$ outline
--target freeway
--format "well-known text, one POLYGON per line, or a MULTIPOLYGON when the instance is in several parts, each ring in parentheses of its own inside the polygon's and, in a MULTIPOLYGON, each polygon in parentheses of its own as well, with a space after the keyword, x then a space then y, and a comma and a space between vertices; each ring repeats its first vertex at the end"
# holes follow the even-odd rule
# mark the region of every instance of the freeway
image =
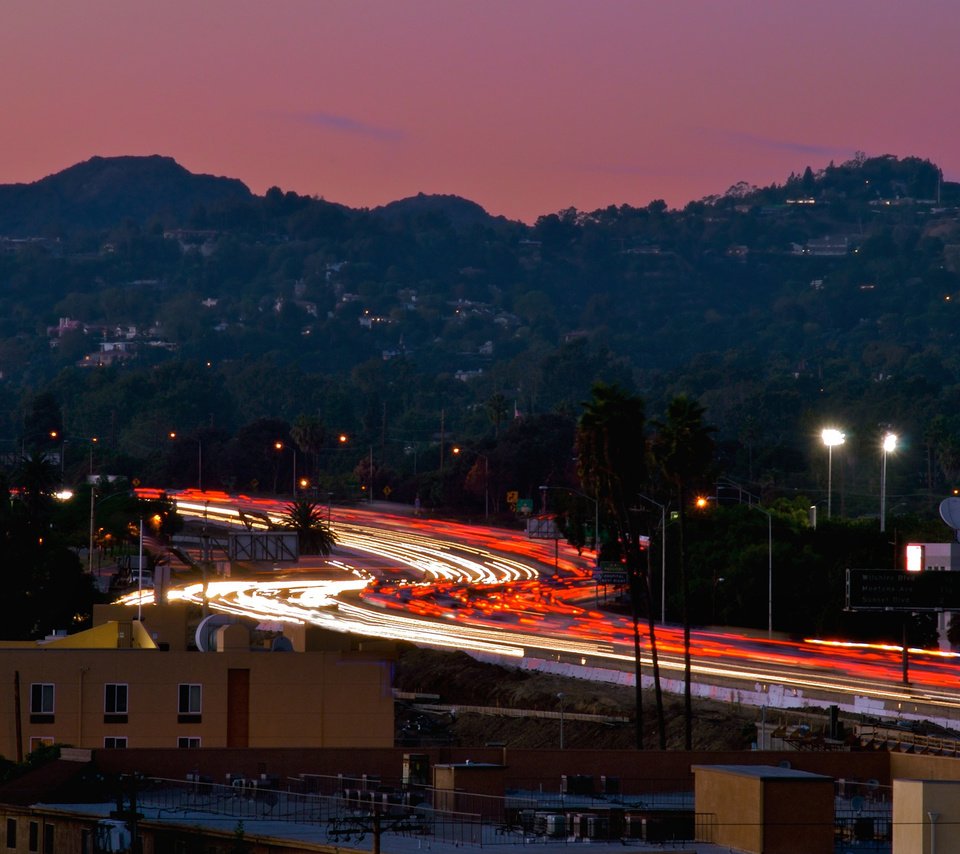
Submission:
MULTIPOLYGON (((334 555, 251 579, 227 579, 173 589, 169 598, 207 604, 212 609, 262 620, 310 623, 338 631, 468 651, 473 654, 580 676, 628 681, 633 670, 633 626, 628 617, 599 608, 590 557, 581 557, 574 548, 529 539, 521 532, 337 507, 330 518, 338 544, 334 555)), ((692 633, 693 679, 699 694, 751 704, 793 707, 836 703, 847 710, 950 722, 960 720, 960 689, 957 678, 957 654, 911 649, 910 685, 902 684, 900 647, 759 637, 734 632, 696 631, 692 633)), ((264 523, 282 513, 283 502, 215 493, 184 492, 175 496, 180 514, 206 519, 209 524, 239 525, 241 512, 264 523)), ((661 669, 668 691, 683 688, 683 631, 674 626, 657 626, 656 639, 661 669)), ((650 644, 645 625, 642 630, 644 685, 650 678, 650 644)))

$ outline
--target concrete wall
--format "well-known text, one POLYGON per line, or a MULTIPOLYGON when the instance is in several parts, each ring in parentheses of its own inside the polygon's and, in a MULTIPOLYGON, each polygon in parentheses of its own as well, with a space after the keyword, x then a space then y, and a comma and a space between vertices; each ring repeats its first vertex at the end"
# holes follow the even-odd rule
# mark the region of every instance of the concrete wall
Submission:
POLYGON ((704 764, 775 765, 788 760, 793 768, 852 781, 878 780, 889 785, 889 753, 706 752, 675 752, 603 750, 549 750, 494 748, 428 748, 416 747, 339 749, 341 748, 305 748, 297 749, 282 748, 238 750, 221 748, 183 751, 161 749, 116 751, 97 751, 96 763, 110 772, 139 771, 150 776, 180 778, 197 769, 219 781, 228 772, 252 777, 264 773, 288 778, 304 773, 330 776, 372 774, 395 786, 401 778, 404 752, 427 755, 430 771, 438 764, 478 763, 504 765, 503 786, 507 789, 541 789, 548 793, 559 793, 562 775, 590 775, 598 791, 601 776, 618 777, 625 793, 693 791, 692 765, 704 764))
POLYGON ((80 747, 103 748, 105 737, 127 738, 127 747, 178 747, 178 737, 196 737, 204 747, 227 747, 228 718, 245 717, 250 747, 392 746, 393 742, 393 706, 390 662, 367 653, 277 653, 241 651, 210 653, 123 649, 17 649, 0 649, 0 683, 12 687, 18 677, 20 693, 18 706, 10 689, 0 708, 0 755, 17 758, 17 713, 20 719, 22 752, 30 752, 32 739, 44 738, 80 747), (47 720, 31 719, 31 684, 54 684, 54 713, 47 720), (189 720, 180 718, 178 704, 179 684, 202 685, 201 715, 189 720), (127 685, 128 714, 110 719, 105 714, 104 685, 114 683, 127 685), (228 703, 228 682, 230 670, 248 673, 249 688, 245 695, 246 709, 228 703))
POLYGON ((716 844, 729 846, 743 852, 763 852, 763 803, 762 784, 759 779, 734 776, 722 773, 702 773, 699 769, 696 775, 695 808, 697 813, 715 816, 713 839, 709 840, 716 844))
POLYGON ((928 780, 898 780, 893 782, 893 851, 897 854, 945 854, 960 851, 960 781, 928 780))

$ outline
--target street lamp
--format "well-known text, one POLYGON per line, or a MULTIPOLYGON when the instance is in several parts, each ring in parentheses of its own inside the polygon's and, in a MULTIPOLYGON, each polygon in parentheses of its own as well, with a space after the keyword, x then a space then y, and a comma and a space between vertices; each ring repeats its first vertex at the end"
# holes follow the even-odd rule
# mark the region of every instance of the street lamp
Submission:
MULTIPOLYGON (((292 457, 292 499, 296 502, 298 481, 297 476, 297 461, 296 448, 291 445, 292 457)), ((273 446, 276 451, 281 454, 285 446, 281 440, 276 440, 273 446)), ((274 491, 277 492, 276 479, 275 479, 274 491)))
MULTIPOLYGON (((198 445, 198 491, 203 492, 203 481, 202 483, 203 468, 202 437, 194 437, 198 445)), ((170 431, 168 434, 168 438, 172 441, 176 440, 178 437, 177 431, 170 431)))
POLYGON ((132 493, 129 491, 116 492, 97 501, 96 496, 97 485, 91 482, 90 487, 89 539, 88 558, 88 571, 92 576, 93 570, 93 557, 95 534, 95 514, 96 508, 117 497, 129 497, 132 493))
POLYGON ((772 514, 759 505, 760 498, 747 491, 737 483, 724 479, 720 479, 717 484, 718 488, 724 486, 736 489, 738 493, 738 502, 742 504, 744 496, 746 496, 748 506, 766 515, 768 522, 768 637, 772 637, 773 629, 773 582, 772 559, 772 514))
POLYGON ((886 487, 887 455, 895 451, 898 438, 895 434, 889 432, 884 435, 882 443, 881 497, 880 506, 880 531, 885 533, 886 497, 886 487))
MULTIPOLYGON (((487 456, 473 449, 469 449, 469 451, 484 461, 484 466, 485 520, 489 520, 489 460, 487 456)), ((451 451, 455 455, 459 455, 465 450, 458 446, 454 446, 451 451)))
POLYGON ((845 440, 845 434, 839 430, 834 428, 825 428, 822 432, 821 437, 824 444, 828 449, 828 519, 832 518, 832 450, 834 446, 842 445, 845 440))
POLYGON ((60 456, 59 463, 60 461, 61 475, 61 484, 63 483, 65 476, 65 463, 64 459, 66 439, 56 430, 52 430, 48 433, 50 438, 55 441, 59 439, 61 443, 60 456))
POLYGON ((661 529, 661 623, 665 625, 666 589, 666 529, 665 525, 666 519, 666 505, 662 504, 647 496, 638 493, 638 498, 651 504, 657 507, 661 510, 661 521, 660 525, 661 529))
POLYGON ((89 477, 92 482, 93 478, 94 460, 94 449, 99 440, 96 436, 90 438, 89 455, 89 477))

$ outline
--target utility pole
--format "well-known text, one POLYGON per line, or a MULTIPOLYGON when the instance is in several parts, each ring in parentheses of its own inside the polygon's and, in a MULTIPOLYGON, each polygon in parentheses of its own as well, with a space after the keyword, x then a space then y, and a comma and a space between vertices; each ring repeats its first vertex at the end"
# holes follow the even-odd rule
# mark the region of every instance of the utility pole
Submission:
POLYGON ((96 491, 95 486, 92 482, 90 485, 90 504, 89 527, 88 565, 88 573, 92 575, 93 571, 94 528, 95 524, 95 501, 96 491))
POLYGON ((443 474, 444 460, 444 419, 445 413, 444 409, 441 409, 440 428, 440 461, 439 470, 441 475, 443 474))

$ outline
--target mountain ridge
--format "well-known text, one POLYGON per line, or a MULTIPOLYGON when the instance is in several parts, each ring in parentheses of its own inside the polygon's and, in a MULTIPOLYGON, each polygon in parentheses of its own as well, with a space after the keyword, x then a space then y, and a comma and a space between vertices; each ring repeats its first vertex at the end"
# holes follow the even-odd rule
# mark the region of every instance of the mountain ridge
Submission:
POLYGON ((33 182, 0 185, 0 234, 17 237, 37 235, 55 237, 57 232, 114 227, 128 218, 143 224, 158 218, 172 221, 186 217, 196 207, 254 198, 252 192, 238 179, 193 173, 169 157, 161 155, 127 155, 116 157, 93 157, 33 182))
MULTIPOLYGON (((293 196, 299 201, 317 201, 272 187, 262 196, 255 195, 240 179, 191 172, 169 155, 146 155, 95 156, 29 183, 0 184, 0 234, 11 237, 58 236, 54 232, 112 228, 129 219, 142 225, 158 219, 165 225, 181 222, 199 208, 216 207, 229 202, 264 201, 277 194, 282 198, 293 196)), ((427 194, 421 193, 367 210, 371 215, 393 221, 434 215, 448 220, 455 229, 513 222, 501 216, 495 217, 474 201, 453 194, 427 194)), ((338 203, 326 202, 352 215, 359 215, 362 211, 338 203)))

